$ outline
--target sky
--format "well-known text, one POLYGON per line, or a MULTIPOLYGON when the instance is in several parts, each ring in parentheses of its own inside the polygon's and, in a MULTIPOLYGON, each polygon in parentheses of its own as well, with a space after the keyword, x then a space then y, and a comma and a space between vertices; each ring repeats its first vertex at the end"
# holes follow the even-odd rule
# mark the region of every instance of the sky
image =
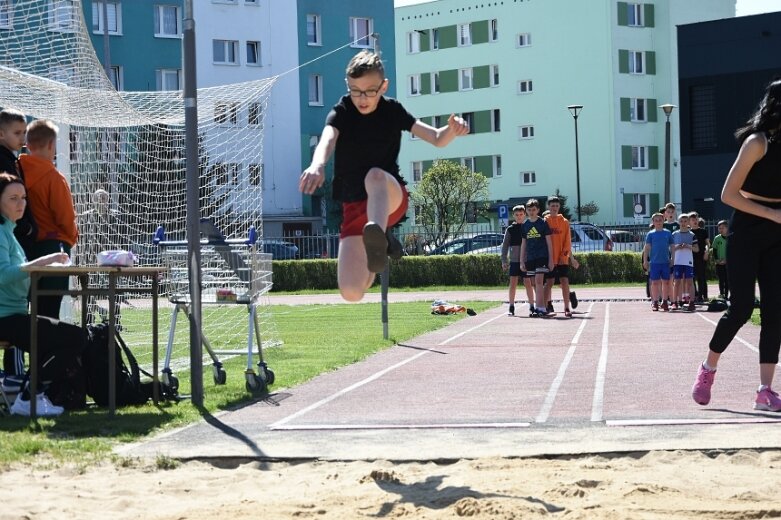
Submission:
MULTIPOLYGON (((769 12, 781 11, 781 0, 737 0, 736 5, 736 16, 743 16, 769 12)), ((421 3, 431 0, 394 0, 396 7, 421 3)))

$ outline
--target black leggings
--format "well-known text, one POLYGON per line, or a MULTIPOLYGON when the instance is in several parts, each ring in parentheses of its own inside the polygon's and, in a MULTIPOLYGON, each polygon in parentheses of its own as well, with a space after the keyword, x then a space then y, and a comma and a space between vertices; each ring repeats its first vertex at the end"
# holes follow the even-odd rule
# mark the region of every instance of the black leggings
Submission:
MULTIPOLYGON (((719 320, 709 346, 710 350, 717 353, 723 353, 744 323, 750 319, 754 308, 755 296, 755 281, 759 283, 760 299, 761 325, 759 345, 759 363, 778 364, 781 341, 781 270, 778 265, 781 254, 781 226, 769 220, 736 210, 730 222, 730 232, 727 247, 727 276, 729 280, 730 300, 730 308, 719 320)), ((781 203, 769 204, 765 204, 775 208, 781 207, 781 203)))

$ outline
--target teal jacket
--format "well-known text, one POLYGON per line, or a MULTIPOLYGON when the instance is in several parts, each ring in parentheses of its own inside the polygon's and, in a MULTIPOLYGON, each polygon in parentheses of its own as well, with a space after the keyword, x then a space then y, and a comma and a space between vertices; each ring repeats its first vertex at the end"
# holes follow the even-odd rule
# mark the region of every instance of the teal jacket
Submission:
POLYGON ((30 285, 29 274, 20 269, 21 264, 27 262, 24 253, 13 233, 16 224, 4 218, 4 222, 0 226, 0 318, 16 314, 28 314, 28 293, 30 285))

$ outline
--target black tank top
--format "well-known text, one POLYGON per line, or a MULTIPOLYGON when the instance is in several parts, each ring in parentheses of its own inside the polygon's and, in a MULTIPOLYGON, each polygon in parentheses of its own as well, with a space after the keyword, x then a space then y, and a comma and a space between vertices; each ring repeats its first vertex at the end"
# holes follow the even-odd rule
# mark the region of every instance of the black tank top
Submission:
POLYGON ((755 195, 768 198, 781 199, 781 139, 777 137, 772 140, 768 139, 767 150, 765 155, 753 165, 747 176, 741 189, 742 190, 755 195))

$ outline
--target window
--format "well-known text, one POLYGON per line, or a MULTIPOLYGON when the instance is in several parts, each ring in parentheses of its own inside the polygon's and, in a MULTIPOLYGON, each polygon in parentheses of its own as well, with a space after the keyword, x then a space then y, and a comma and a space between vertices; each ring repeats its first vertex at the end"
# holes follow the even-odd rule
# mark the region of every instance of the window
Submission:
POLYGON ((499 132, 501 129, 500 109, 492 109, 491 112, 491 127, 493 132, 499 132))
POLYGON ((227 163, 226 166, 227 171, 229 180, 232 185, 238 185, 240 180, 240 164, 234 163, 227 163))
POLYGON ((474 164, 474 158, 472 157, 463 157, 465 158, 461 158, 461 165, 473 172, 475 171, 474 164))
POLYGON ((253 125, 257 126, 262 124, 262 106, 260 102, 253 102, 249 104, 248 113, 248 125, 253 125))
POLYGON ((261 65, 261 45, 259 41, 246 41, 246 65, 253 65, 257 66, 261 65))
POLYGON ((650 216, 650 211, 649 194, 632 194, 632 204, 633 212, 634 216, 642 217, 646 217, 650 216))
POLYGON ((67 85, 71 85, 75 82, 76 76, 76 71, 75 66, 63 65, 52 65, 49 70, 49 75, 50 79, 67 85))
POLYGON ((263 186, 263 182, 262 184, 264 165, 262 164, 249 164, 248 169, 249 177, 249 181, 250 185, 255 186, 260 186, 262 192, 263 186))
POLYGON ((641 27, 644 25, 643 20, 643 5, 639 3, 628 3, 628 25, 635 27, 641 27))
POLYGON ((75 0, 49 0, 48 7, 48 20, 49 30, 61 32, 73 32, 77 29, 79 22, 79 17, 78 8, 75 4, 75 0))
POLYGON ((439 28, 435 28, 431 30, 431 46, 432 50, 438 50, 439 48, 439 28))
POLYGON ((497 87, 499 84, 499 66, 497 65, 491 65, 490 68, 490 86, 493 87, 497 87))
POLYGON ((407 53, 411 54, 420 53, 420 33, 414 30, 407 33, 407 53))
POLYGON ((521 94, 531 93, 533 90, 533 84, 532 80, 522 80, 518 82, 518 93, 521 94))
POLYGON ((641 169, 643 170, 648 169, 648 151, 649 153, 648 147, 644 146, 632 146, 632 170, 641 169))
POLYGON ((179 69, 158 69, 156 72, 157 91, 173 91, 180 90, 181 81, 180 80, 181 73, 179 69))
POLYGON ((412 176, 413 182, 417 182, 421 181, 422 177, 422 162, 418 161, 414 161, 416 162, 412 162, 412 176))
POLYGON ((258 5, 258 0, 244 0, 244 4, 247 5, 258 5))
POLYGON ((181 36, 181 21, 180 9, 178 6, 166 5, 154 5, 154 13, 155 37, 177 37, 181 36))
POLYGON ((440 128, 446 125, 447 123, 447 117, 440 115, 436 115, 438 116, 434 116, 434 127, 436 128, 440 128))
POLYGON ((493 173, 494 177, 501 177, 502 175, 502 170, 501 155, 494 155, 493 158, 493 173))
POLYGON ((632 98, 630 101, 630 115, 631 121, 636 122, 647 122, 646 105, 646 100, 642 98, 632 98))
POLYGON ((214 122, 218 124, 238 124, 238 114, 239 104, 237 103, 219 102, 215 104, 214 117, 214 122))
POLYGON ((474 122, 474 112, 464 112, 466 113, 462 113, 462 117, 465 121, 469 128, 469 133, 471 134, 475 133, 474 122))
POLYGON ((628 55, 629 59, 629 72, 632 74, 644 74, 644 52, 640 51, 629 51, 628 55))
POLYGON ((350 17, 350 38, 353 42, 350 47, 367 48, 372 47, 371 35, 373 32, 373 18, 368 18, 350 17))
POLYGON ((122 70, 121 66, 111 66, 109 72, 109 78, 115 90, 122 90, 122 70))
POLYGON ((322 46, 321 35, 321 20, 320 15, 312 14, 308 14, 306 19, 307 27, 306 25, 307 33, 307 45, 314 46, 322 46))
POLYGON ((105 2, 92 1, 92 29, 94 33, 100 34, 104 34, 104 4, 107 10, 108 28, 109 34, 118 35, 122 33, 121 16, 121 4, 117 1, 109 1, 105 2))
POLYGON ((217 185, 224 185, 228 184, 228 171, 226 165, 223 163, 214 163, 209 169, 209 176, 214 179, 217 185))
POLYGON ((313 74, 309 76, 308 94, 309 104, 311 106, 323 106, 323 84, 321 75, 313 74))
POLYGON ((458 36, 459 34, 458 45, 461 46, 470 46, 472 42, 472 38, 471 25, 468 23, 464 24, 458 24, 458 36))
POLYGON ((13 26, 13 9, 12 0, 0 0, 0 29, 11 29, 13 26))
POLYGON ((498 20, 493 18, 490 22, 490 41, 494 42, 498 40, 498 20))
POLYGON ((436 94, 440 92, 440 79, 439 72, 434 72, 430 74, 432 75, 431 76, 432 94, 436 94))
POLYGON ((459 69, 459 90, 472 90, 473 86, 472 78, 473 76, 473 68, 468 68, 464 69, 459 69))
POLYGON ((534 126, 532 125, 519 126, 519 139, 523 140, 530 139, 534 139, 534 126))
POLYGON ((526 47, 531 45, 531 34, 529 33, 522 33, 517 35, 517 47, 526 47))
POLYGON ((532 185, 536 184, 536 173, 533 171, 529 171, 525 172, 520 172, 520 185, 532 185))
POLYGON ((715 148, 718 146, 715 89, 714 85, 700 85, 698 86, 691 86, 689 94, 691 119, 691 145, 693 150, 699 150, 715 148))
POLYGON ((69 131, 69 158, 72 164, 78 162, 80 147, 80 134, 71 128, 69 131))
POLYGON ((309 144, 310 160, 314 157, 314 154, 316 150, 317 145, 319 144, 319 140, 320 136, 316 135, 312 135, 309 140, 309 144))
POLYGON ((423 207, 420 205, 414 205, 413 210, 413 225, 422 225, 423 221, 424 221, 423 216, 423 207))
POLYGON ((408 77, 408 83, 409 87, 408 94, 410 96, 415 96, 420 95, 420 82, 421 82, 419 73, 408 77))
POLYGON ((219 40, 215 39, 213 42, 213 63, 218 64, 238 64, 238 41, 234 40, 219 40))

